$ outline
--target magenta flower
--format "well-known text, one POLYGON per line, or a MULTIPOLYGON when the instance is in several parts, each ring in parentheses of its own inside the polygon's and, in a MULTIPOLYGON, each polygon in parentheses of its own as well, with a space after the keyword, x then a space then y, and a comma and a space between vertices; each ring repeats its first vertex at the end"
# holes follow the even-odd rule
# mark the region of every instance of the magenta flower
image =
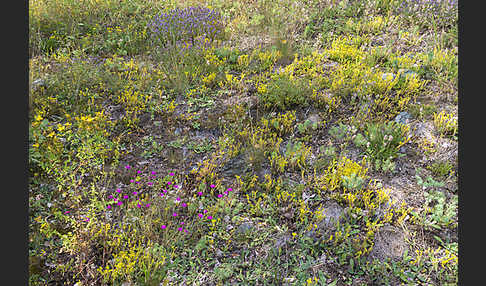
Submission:
POLYGON ((141 208, 141 207, 140 203, 137 203, 137 207, 140 208, 141 208))
POLYGON ((154 185, 153 184, 153 182, 148 182, 147 184, 150 186, 154 185))
POLYGON ((122 191, 119 189, 117 189, 116 192, 119 193, 122 191))
POLYGON ((186 234, 188 232, 186 228, 184 231, 186 234))
POLYGON ((222 194, 218 194, 218 198, 221 198, 223 195, 222 194))
POLYGON ((110 209, 111 209, 111 205, 107 205, 107 208, 110 209))
POLYGON ((179 226, 178 231, 182 231, 183 230, 181 226, 180 228, 179 226))
POLYGON ((157 173, 154 171, 152 171, 151 174, 154 175, 157 173))
POLYGON ((66 214, 70 213, 70 211, 65 211, 64 214, 66 214))
POLYGON ((163 197, 165 195, 162 193, 160 193, 160 196, 163 197))
POLYGON ((119 201, 117 204, 120 206, 123 204, 122 201, 119 201))
POLYGON ((137 174, 141 174, 142 173, 139 169, 137 172, 137 174))
POLYGON ((150 203, 147 203, 146 206, 147 208, 150 207, 150 203))
POLYGON ((177 188, 175 189, 179 188, 179 185, 174 185, 174 188, 177 188))
POLYGON ((184 225, 184 222, 179 223, 182 225, 184 225))
POLYGON ((177 197, 176 199, 177 201, 181 201, 180 197, 177 197))
POLYGON ((202 196, 204 194, 201 192, 196 193, 200 196, 202 196))
POLYGON ((213 184, 210 185, 211 188, 215 188, 215 185, 213 184))
POLYGON ((225 191, 224 194, 227 195, 228 195, 228 191, 225 191))
POLYGON ((131 178, 130 183, 133 183, 135 181, 132 179, 131 178))
POLYGON ((209 211, 205 209, 203 212, 205 214, 209 211))
POLYGON ((181 205, 183 207, 187 207, 187 205, 184 201, 181 205))
POLYGON ((131 194, 135 195, 139 194, 135 191, 131 194))
POLYGON ((175 218, 177 215, 177 213, 174 212, 173 215, 175 218))
POLYGON ((163 193, 167 193, 167 190, 163 190, 163 193))
POLYGON ((108 197, 111 199, 113 199, 113 195, 110 194, 108 197))
POLYGON ((125 167, 127 170, 131 168, 131 166, 130 165, 126 165, 125 167))
POLYGON ((167 226, 166 225, 162 225, 161 227, 162 229, 166 229, 167 226))
POLYGON ((212 216, 208 216, 208 217, 206 218, 210 220, 214 218, 212 216))
POLYGON ((201 218, 203 218, 203 214, 199 213, 198 216, 201 218))
POLYGON ((232 191, 232 188, 231 187, 226 190, 230 192, 232 191))
POLYGON ((124 199, 128 199, 128 195, 124 195, 123 199, 124 197, 124 199))
POLYGON ((174 173, 172 172, 169 173, 170 176, 174 176, 174 173))
POLYGON ((136 184, 140 184, 140 182, 139 181, 135 181, 136 184))

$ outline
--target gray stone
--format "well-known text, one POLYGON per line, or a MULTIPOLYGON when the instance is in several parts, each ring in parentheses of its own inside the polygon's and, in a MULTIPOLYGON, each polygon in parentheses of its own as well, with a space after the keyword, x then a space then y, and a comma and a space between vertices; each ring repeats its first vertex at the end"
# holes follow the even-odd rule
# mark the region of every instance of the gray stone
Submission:
POLYGON ((395 117, 394 121, 398 123, 404 124, 408 124, 412 117, 408 112, 405 111, 400 113, 395 117))
POLYGON ((239 155, 235 157, 226 162, 222 168, 222 175, 225 177, 234 177, 235 175, 239 175, 243 174, 247 171, 248 165, 245 161, 245 159, 243 155, 239 155))
POLYGON ((47 87, 46 81, 43 79, 37 79, 32 82, 32 90, 36 91, 38 89, 41 87, 47 87))
POLYGON ((319 123, 320 123, 321 119, 319 115, 317 114, 313 114, 311 115, 306 119, 309 120, 312 124, 319 123))
POLYGON ((236 232, 239 234, 245 234, 251 230, 254 227, 252 223, 246 222, 237 227, 239 228, 237 228, 236 232))
POLYGON ((411 70, 406 69, 402 69, 399 71, 402 78, 403 76, 404 78, 409 77, 417 77, 418 75, 419 74, 411 70))
POLYGON ((278 249, 285 248, 291 240, 291 236, 288 234, 284 234, 276 239, 274 246, 274 248, 278 250, 278 249))
POLYGON ((396 76, 394 73, 383 73, 382 75, 382 79, 385 80, 387 80, 391 75, 392 80, 394 80, 396 76))
MULTIPOLYGON (((326 203, 320 211, 320 215, 325 217, 317 224, 317 228, 319 233, 328 235, 329 234, 336 230, 336 225, 337 227, 338 222, 342 222, 344 212, 344 208, 334 201, 329 201, 331 202, 326 203)), ((312 237, 312 233, 308 234, 312 237)))
POLYGON ((389 258, 394 260, 398 260, 402 258, 405 251, 408 247, 406 242, 404 233, 395 227, 389 226, 383 226, 375 235, 374 245, 372 250, 370 253, 370 257, 376 259, 383 260, 389 258))

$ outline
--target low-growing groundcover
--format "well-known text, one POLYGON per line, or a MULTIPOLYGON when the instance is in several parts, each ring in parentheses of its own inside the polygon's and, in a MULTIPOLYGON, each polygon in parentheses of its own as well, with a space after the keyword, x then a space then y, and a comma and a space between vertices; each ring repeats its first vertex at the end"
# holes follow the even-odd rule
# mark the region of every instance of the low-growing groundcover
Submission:
POLYGON ((29 0, 29 285, 458 285, 457 86, 457 1, 375 1, 229 1, 223 0, 183 1, 29 0))

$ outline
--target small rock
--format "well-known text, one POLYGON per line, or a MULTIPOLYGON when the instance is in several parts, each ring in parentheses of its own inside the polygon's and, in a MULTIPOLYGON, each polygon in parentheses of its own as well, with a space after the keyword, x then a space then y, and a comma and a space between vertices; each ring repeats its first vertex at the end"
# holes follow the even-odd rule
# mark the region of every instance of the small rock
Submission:
POLYGON ((401 77, 417 77, 418 75, 417 73, 411 70, 403 69, 402 69, 398 72, 400 72, 401 77))
MULTIPOLYGON (((337 223, 342 221, 344 212, 345 211, 337 202, 332 201, 323 206, 322 210, 320 211, 320 215, 322 215, 325 217, 317 225, 319 231, 318 232, 322 234, 329 234, 336 230, 337 223)), ((309 236, 313 237, 314 233, 309 233, 309 236)))
POLYGON ((391 80, 394 80, 396 76, 394 73, 384 73, 382 75, 382 79, 384 80, 388 80, 391 76, 391 80))
POLYGON ((317 114, 313 114, 311 115, 306 119, 309 120, 312 124, 316 124, 316 123, 318 124, 321 120, 320 116, 317 114))
POLYGON ((244 234, 251 230, 253 228, 253 224, 249 223, 246 223, 246 222, 242 224, 237 228, 236 232, 239 234, 244 234))
POLYGON ((412 117, 408 112, 405 111, 400 113, 395 117, 394 121, 397 123, 406 124, 408 124, 412 117))
POLYGON ((290 243, 291 239, 291 236, 287 234, 284 234, 284 235, 276 239, 274 246, 275 249, 278 249, 286 247, 289 241, 290 243))
POLYGON ((47 87, 47 85, 45 81, 46 80, 41 79, 37 79, 32 82, 32 88, 35 92, 38 88, 43 87, 47 87))
POLYGON ((404 253, 408 246, 405 240, 404 233, 399 230, 398 228, 390 226, 383 226, 375 235, 374 247, 370 253, 371 258, 382 260, 388 258, 396 260, 402 258, 404 253))

